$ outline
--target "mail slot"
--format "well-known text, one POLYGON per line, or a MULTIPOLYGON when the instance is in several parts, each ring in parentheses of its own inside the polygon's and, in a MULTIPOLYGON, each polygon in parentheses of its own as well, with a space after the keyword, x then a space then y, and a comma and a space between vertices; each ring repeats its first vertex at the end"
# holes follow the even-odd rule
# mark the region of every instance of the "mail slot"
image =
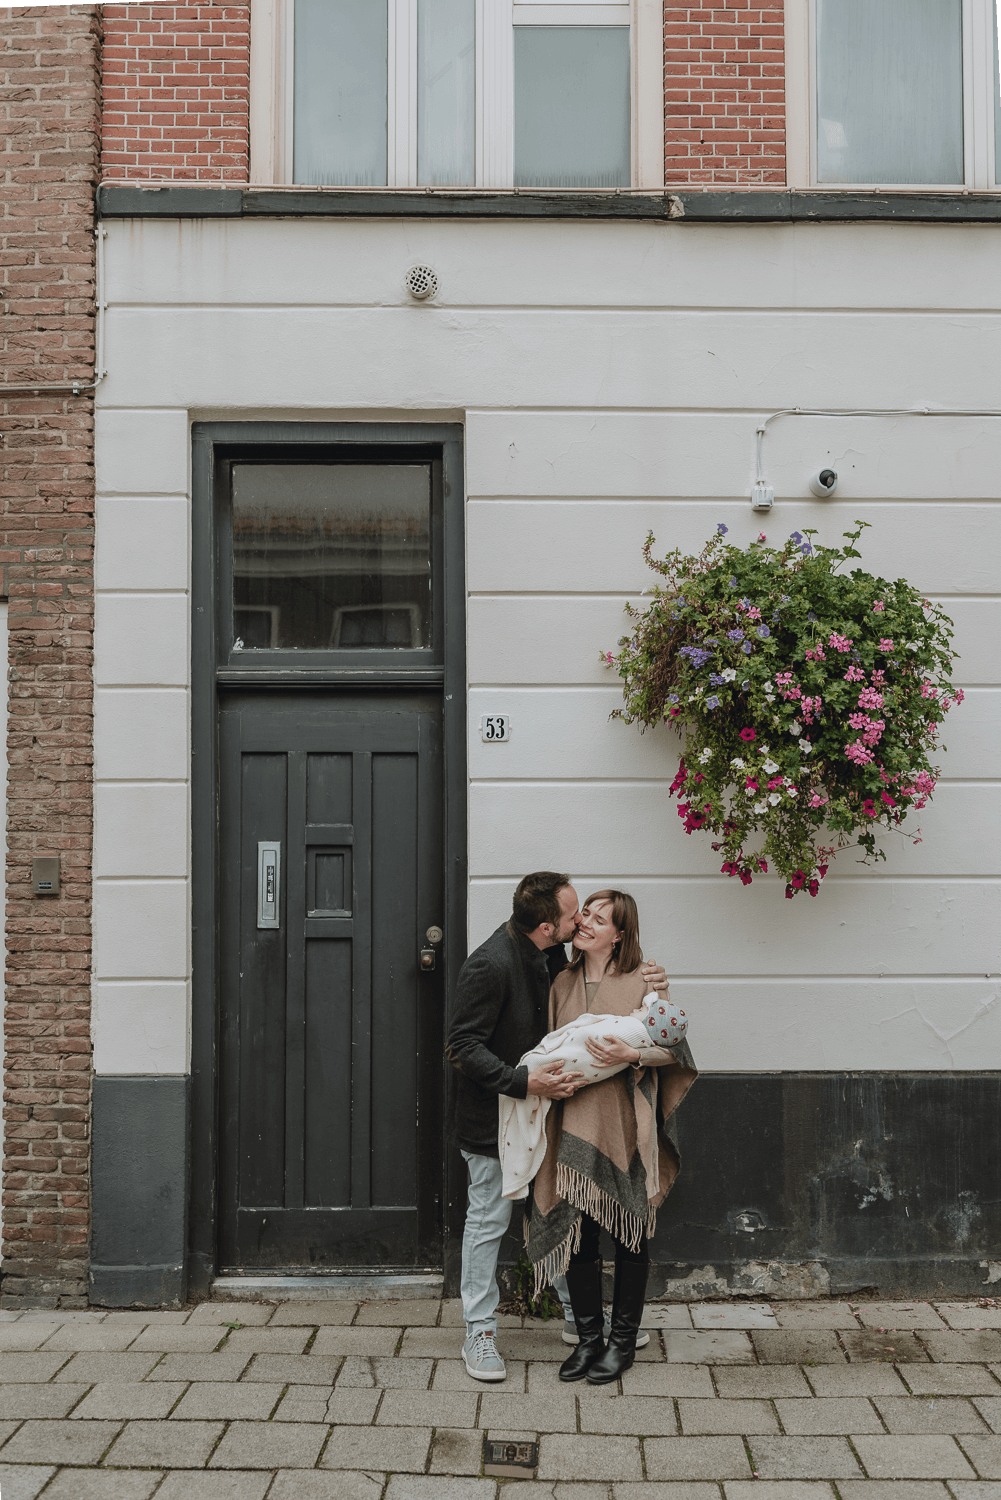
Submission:
POLYGON ((32 889, 34 894, 45 895, 58 895, 60 890, 60 861, 58 856, 34 858, 32 862, 32 889))
POLYGON ((280 875, 280 842, 260 841, 258 845, 258 900, 257 929, 277 929, 279 925, 280 875))

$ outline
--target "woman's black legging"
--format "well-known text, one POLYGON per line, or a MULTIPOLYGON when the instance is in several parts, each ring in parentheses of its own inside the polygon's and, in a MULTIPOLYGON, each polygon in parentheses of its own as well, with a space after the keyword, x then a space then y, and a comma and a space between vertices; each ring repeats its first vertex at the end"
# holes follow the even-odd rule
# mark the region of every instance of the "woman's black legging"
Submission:
MULTIPOLYGON (((579 1263, 593 1263, 600 1258, 600 1226, 597 1221, 585 1213, 581 1214, 581 1232, 579 1249, 571 1255, 571 1261, 579 1263)), ((615 1238, 615 1264, 628 1263, 645 1264, 649 1263, 648 1237, 644 1230, 639 1250, 634 1251, 615 1238)))

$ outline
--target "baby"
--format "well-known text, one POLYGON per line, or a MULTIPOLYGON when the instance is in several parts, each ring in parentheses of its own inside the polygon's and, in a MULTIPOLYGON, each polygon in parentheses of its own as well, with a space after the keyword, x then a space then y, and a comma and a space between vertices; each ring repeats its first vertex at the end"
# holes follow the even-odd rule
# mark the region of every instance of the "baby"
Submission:
MULTIPOLYGON (((628 1016, 582 1013, 577 1019, 543 1037, 539 1044, 519 1060, 530 1072, 554 1058, 562 1059, 564 1072, 584 1074, 577 1088, 603 1080, 625 1069, 627 1062, 600 1066, 585 1045, 589 1037, 597 1042, 612 1034, 640 1052, 640 1065, 644 1049, 671 1047, 682 1040, 688 1027, 685 1012, 653 990, 628 1016)), ((545 1121, 551 1101, 536 1094, 523 1099, 499 1095, 499 1154, 503 1177, 503 1197, 524 1200, 529 1185, 541 1165, 546 1150, 545 1121)))

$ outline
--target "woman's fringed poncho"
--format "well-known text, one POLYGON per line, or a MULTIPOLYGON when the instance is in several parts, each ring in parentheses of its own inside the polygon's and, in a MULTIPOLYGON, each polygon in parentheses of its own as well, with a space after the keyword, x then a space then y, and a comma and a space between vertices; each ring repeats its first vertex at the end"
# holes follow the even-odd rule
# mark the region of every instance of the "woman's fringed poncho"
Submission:
MULTIPOLYGON (((544 1162, 535 1180, 531 1210, 527 1225, 527 1252, 539 1290, 566 1270, 570 1255, 579 1246, 581 1213, 587 1213, 627 1247, 638 1251, 644 1231, 654 1234, 657 1211, 680 1171, 680 1156, 673 1130, 673 1116, 698 1074, 686 1040, 669 1050, 676 1065, 663 1053, 664 1066, 630 1067, 608 1079, 582 1089, 547 1114, 547 1147, 544 1162)), ((591 1011, 626 1016, 640 1004, 648 988, 639 969, 628 975, 606 974, 592 1000, 591 1011)), ((582 965, 559 975, 551 989, 549 1026, 552 1031, 579 1017, 588 1009, 582 965)))

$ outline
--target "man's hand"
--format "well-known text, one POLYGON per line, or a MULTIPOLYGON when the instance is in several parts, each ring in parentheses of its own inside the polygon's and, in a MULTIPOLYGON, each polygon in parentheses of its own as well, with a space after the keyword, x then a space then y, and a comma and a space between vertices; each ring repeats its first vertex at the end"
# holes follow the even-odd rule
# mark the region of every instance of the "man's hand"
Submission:
POLYGON ((651 961, 643 963, 641 971, 642 976, 649 988, 660 992, 668 990, 668 984, 666 972, 661 966, 651 961))
POLYGON ((562 1099, 570 1097, 575 1092, 575 1081, 584 1077, 583 1073, 563 1073, 563 1060, 556 1060, 538 1068, 528 1076, 527 1087, 527 1095, 536 1095, 553 1099, 562 1099))
POLYGON ((588 1051, 601 1067, 612 1066, 622 1063, 635 1066, 640 1060, 640 1050, 624 1042, 621 1038, 611 1035, 607 1035, 599 1040, 588 1037, 585 1040, 588 1051))

